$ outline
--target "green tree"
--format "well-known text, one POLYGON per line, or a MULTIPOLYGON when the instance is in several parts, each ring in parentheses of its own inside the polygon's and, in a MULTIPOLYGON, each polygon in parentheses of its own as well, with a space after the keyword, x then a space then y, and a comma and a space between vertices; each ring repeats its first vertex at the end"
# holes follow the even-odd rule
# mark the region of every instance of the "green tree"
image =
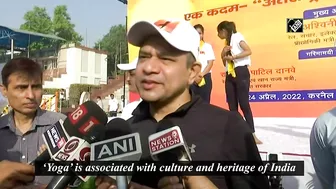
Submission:
POLYGON ((123 63, 127 63, 128 61, 128 45, 126 37, 126 29, 125 25, 116 25, 111 27, 109 32, 105 35, 104 35, 102 39, 97 41, 95 44, 94 48, 103 50, 108 52, 107 68, 108 72, 108 76, 115 76, 118 70, 116 70, 116 64, 123 63))
POLYGON ((30 31, 36 32, 44 34, 52 34, 53 32, 53 24, 50 17, 47 12, 45 8, 35 6, 33 9, 33 10, 26 12, 24 16, 25 23, 23 23, 20 27, 20 29, 30 31))
POLYGON ((75 30, 75 26, 72 22, 71 24, 71 18, 67 11, 67 7, 64 5, 59 5, 54 9, 53 22, 53 30, 55 35, 64 39, 65 39, 65 42, 62 43, 80 43, 83 39, 75 30))
POLYGON ((66 40, 62 41, 57 40, 55 41, 48 39, 44 40, 44 41, 33 44, 30 47, 31 50, 47 48, 52 46, 57 47, 63 44, 68 43, 80 43, 83 39, 75 30, 75 25, 71 22, 71 18, 67 11, 67 7, 64 5, 58 5, 54 10, 53 18, 51 19, 46 10, 46 8, 36 6, 31 10, 24 14, 24 18, 25 22, 20 26, 20 29, 39 33, 48 34, 53 34, 66 40))
MULTIPOLYGON (((20 29, 44 34, 53 34, 53 24, 50 17, 47 12, 45 8, 35 6, 32 10, 25 13, 24 18, 25 22, 20 26, 20 29)), ((47 41, 39 41, 41 42, 36 42, 31 44, 30 47, 31 50, 40 49, 45 48, 50 46, 47 41)))

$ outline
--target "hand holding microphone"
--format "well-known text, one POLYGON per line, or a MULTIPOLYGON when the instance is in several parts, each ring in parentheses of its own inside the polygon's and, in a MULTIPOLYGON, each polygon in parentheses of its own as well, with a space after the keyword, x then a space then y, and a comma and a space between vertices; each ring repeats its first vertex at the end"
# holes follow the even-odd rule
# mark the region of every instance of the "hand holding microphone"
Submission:
MULTIPOLYGON (((95 189, 118 189, 116 180, 110 177, 106 176, 99 176, 101 177, 97 177, 95 183, 97 188, 95 189)), ((128 186, 128 189, 155 189, 142 185, 132 182, 130 182, 128 186)))
MULTIPOLYGON (((189 176, 187 177, 183 177, 184 182, 188 189, 218 189, 207 177, 203 176, 189 176)), ((160 180, 158 184, 158 189, 173 189, 171 188, 178 189, 184 189, 183 183, 182 185, 178 176, 171 176, 169 177, 164 177, 161 179, 160 180)))
POLYGON ((47 146, 44 144, 42 145, 41 145, 38 152, 37 153, 38 156, 42 154, 43 152, 47 150, 47 146))
POLYGON ((34 175, 35 171, 33 166, 25 164, 15 162, 11 162, 5 160, 0 162, 0 171, 1 169, 0 178, 0 188, 3 189, 12 189, 19 186, 25 185, 25 184, 33 181, 34 179, 34 175))
MULTIPOLYGON (((52 159, 58 161, 85 161, 89 160, 90 148, 90 143, 95 141, 99 139, 104 132, 104 126, 107 121, 107 117, 105 113, 96 103, 91 101, 87 101, 70 114, 64 122, 64 128, 71 137, 67 141, 63 141, 62 145, 58 145, 61 149, 56 152, 52 153, 52 159)), ((60 176, 55 176, 48 185, 46 189, 62 189, 72 182, 74 182, 77 176, 74 172, 70 171, 65 174, 60 176)), ((90 178, 87 176, 78 176, 81 180, 86 181, 90 178)), ((48 151, 51 151, 48 146, 47 144, 48 151)), ((45 150, 42 154, 46 153, 45 150)), ((47 158, 50 159, 50 156, 47 158)))

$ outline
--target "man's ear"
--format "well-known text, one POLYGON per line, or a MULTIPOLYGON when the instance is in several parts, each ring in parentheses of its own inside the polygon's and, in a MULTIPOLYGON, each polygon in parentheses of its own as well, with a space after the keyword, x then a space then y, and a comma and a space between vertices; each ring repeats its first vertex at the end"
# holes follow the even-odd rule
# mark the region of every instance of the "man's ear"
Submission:
POLYGON ((190 70, 192 71, 190 71, 189 80, 189 85, 193 84, 197 76, 200 74, 201 70, 201 63, 197 61, 193 63, 190 70))
POLYGON ((7 98, 7 88, 3 85, 1 83, 0 88, 1 92, 3 96, 7 98))

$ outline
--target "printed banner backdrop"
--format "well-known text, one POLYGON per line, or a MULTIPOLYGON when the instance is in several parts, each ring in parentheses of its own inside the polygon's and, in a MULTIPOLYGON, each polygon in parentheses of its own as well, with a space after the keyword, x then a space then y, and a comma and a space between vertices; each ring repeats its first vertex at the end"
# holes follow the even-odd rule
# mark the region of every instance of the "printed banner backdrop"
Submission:
MULTIPOLYGON (((141 20, 148 20, 155 21, 159 19, 179 18, 188 20, 194 24, 202 24, 205 29, 205 41, 212 45, 216 56, 216 60, 212 70, 213 87, 211 100, 212 104, 222 107, 227 108, 223 79, 224 67, 221 61, 220 55, 224 42, 217 37, 217 25, 222 21, 226 20, 235 22, 238 32, 242 33, 252 50, 252 65, 249 69, 251 74, 251 87, 250 100, 253 113, 255 117, 315 117, 335 106, 336 94, 336 11, 335 0, 231 0, 224 1, 218 0, 210 1, 196 0, 128 0, 128 28, 135 22, 141 20), (287 31, 300 26, 303 21, 303 33, 287 33, 287 31), (292 24, 292 28, 287 28, 288 23, 292 24), (300 17, 304 19, 301 23, 300 17)), ((129 54, 131 60, 137 56, 139 49, 130 45, 129 54)))

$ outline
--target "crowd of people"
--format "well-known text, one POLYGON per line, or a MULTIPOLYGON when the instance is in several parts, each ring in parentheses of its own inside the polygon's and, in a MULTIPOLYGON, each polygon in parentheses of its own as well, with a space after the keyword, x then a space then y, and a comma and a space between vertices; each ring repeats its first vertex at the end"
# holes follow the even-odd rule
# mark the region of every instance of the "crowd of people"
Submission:
MULTIPOLYGON (((194 161, 245 161, 262 162, 257 146, 261 142, 255 135, 252 113, 248 98, 250 78, 248 67, 251 63, 251 50, 242 34, 238 32, 233 22, 225 21, 219 23, 217 29, 219 38, 223 40, 223 48, 220 59, 226 69, 225 90, 230 111, 210 104, 210 99, 212 86, 211 71, 215 58, 211 45, 205 42, 203 36, 205 31, 202 25, 192 26, 189 22, 180 20, 176 21, 160 20, 156 22, 140 21, 134 24, 130 29, 127 36, 129 43, 139 48, 139 56, 129 64, 121 64, 117 67, 128 72, 129 91, 140 94, 140 100, 127 104, 123 109, 121 117, 127 120, 133 132, 138 132, 143 139, 148 139, 149 135, 156 133, 158 125, 164 121, 169 121, 180 127, 187 143, 194 145, 194 151, 191 155, 194 161), (238 104, 242 110, 244 118, 238 113, 238 104)), ((39 64, 28 58, 16 58, 9 61, 2 70, 2 81, 1 90, 12 108, 10 113, 0 118, 0 152, 0 188, 9 189, 35 182, 46 186, 50 181, 50 177, 34 177, 34 168, 27 163, 37 158, 37 153, 43 144, 42 135, 50 126, 66 116, 59 113, 39 109, 42 97, 42 70, 39 64)), ((222 176, 190 176, 182 178, 189 189, 269 189, 270 185, 267 176, 244 175, 238 176, 222 176)), ((331 137, 334 125, 335 111, 331 111, 317 121, 314 127, 314 135, 323 146, 317 144, 312 146, 320 158, 313 159, 320 173, 325 182, 325 188, 331 188, 334 182, 333 171, 334 160, 326 136, 331 137), (323 160, 328 157, 328 161, 323 160)), ((179 177, 160 174, 154 174, 150 177, 135 173, 128 188, 137 189, 153 189, 184 188, 179 177)), ((109 177, 99 176, 95 180, 98 189, 116 188, 116 181, 109 177)), ((116 116, 119 105, 112 93, 108 105, 109 116, 116 116)), ((149 161, 151 157, 148 150, 144 150, 140 161, 149 161)), ((142 149, 148 148, 148 140, 142 140, 142 149)), ((96 104, 104 106, 100 97, 96 104)))

